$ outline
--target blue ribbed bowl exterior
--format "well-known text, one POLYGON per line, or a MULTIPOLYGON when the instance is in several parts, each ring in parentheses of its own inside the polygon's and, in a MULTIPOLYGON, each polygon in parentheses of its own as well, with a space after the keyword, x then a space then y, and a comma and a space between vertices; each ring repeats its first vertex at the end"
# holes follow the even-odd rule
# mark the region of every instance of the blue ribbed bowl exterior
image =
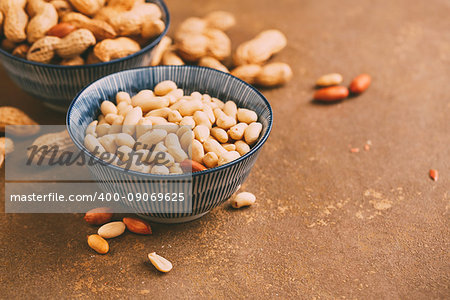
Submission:
POLYGON ((195 216, 207 212, 227 200, 247 178, 257 158, 262 146, 268 138, 272 125, 272 111, 270 105, 263 95, 251 86, 237 78, 228 74, 213 69, 193 66, 160 66, 141 68, 124 71, 107 76, 93 83, 87 87, 73 100, 67 115, 67 125, 69 133, 75 144, 92 158, 83 144, 85 130, 88 124, 98 117, 101 101, 108 99, 113 101, 115 94, 119 91, 125 91, 133 95, 143 89, 152 89, 159 82, 165 80, 172 80, 187 93, 198 91, 223 100, 234 100, 239 107, 244 107, 256 111, 263 126, 262 132, 258 142, 252 147, 251 151, 237 160, 223 166, 210 169, 190 175, 169 175, 161 176, 130 171, 125 173, 121 168, 110 165, 106 166, 96 165, 90 167, 92 172, 97 179, 101 181, 100 185, 106 192, 117 192, 124 194, 129 192, 152 193, 157 189, 162 192, 172 189, 175 185, 180 190, 190 188, 184 192, 192 196, 192 212, 167 212, 166 203, 126 202, 125 205, 131 205, 137 213, 157 218, 169 219, 195 216), (192 185, 183 185, 179 181, 192 179, 192 185), (144 205, 152 205, 151 209, 144 205), (121 184, 111 183, 121 181, 121 184))
POLYGON ((169 13, 166 6, 162 0, 145 1, 157 4, 160 7, 163 14, 163 19, 166 24, 166 29, 158 38, 135 54, 124 58, 105 63, 79 66, 62 66, 37 63, 16 57, 1 49, 0 50, 0 61, 10 77, 16 85, 25 91, 53 107, 66 110, 77 93, 84 87, 90 83, 104 76, 123 70, 144 66, 148 66, 152 58, 153 50, 167 31, 170 21, 169 13))

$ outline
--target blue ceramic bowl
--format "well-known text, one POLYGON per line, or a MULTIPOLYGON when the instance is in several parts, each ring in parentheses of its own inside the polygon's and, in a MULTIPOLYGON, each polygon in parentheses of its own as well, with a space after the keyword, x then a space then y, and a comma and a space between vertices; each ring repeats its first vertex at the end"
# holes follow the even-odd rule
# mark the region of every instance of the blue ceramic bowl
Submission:
POLYGON ((0 61, 10 77, 17 86, 32 95, 40 99, 47 105, 55 109, 66 111, 71 101, 80 90, 88 84, 102 77, 122 70, 145 66, 148 66, 152 58, 153 50, 167 32, 170 22, 170 18, 168 10, 163 0, 146 0, 158 5, 162 12, 163 19, 166 25, 164 32, 148 45, 132 55, 119 59, 108 62, 88 65, 76 66, 65 66, 45 64, 30 61, 14 56, 0 48, 0 61))
POLYGON ((165 209, 156 207, 146 210, 145 203, 131 203, 124 201, 127 206, 137 205, 133 209, 141 215, 153 221, 168 223, 176 223, 189 221, 200 217, 228 199, 246 179, 250 172, 264 143, 266 142, 272 127, 272 111, 269 103, 262 94, 250 85, 232 75, 208 68, 193 66, 160 66, 140 68, 120 72, 105 77, 91 84, 79 93, 72 103, 68 110, 66 122, 70 136, 79 149, 89 157, 96 160, 83 145, 85 129, 91 121, 95 120, 99 114, 101 102, 107 99, 115 99, 115 94, 119 91, 125 91, 133 95, 143 89, 151 89, 159 82, 165 80, 172 80, 188 94, 194 91, 205 93, 223 100, 234 100, 238 106, 254 110, 263 126, 262 132, 257 142, 247 154, 228 164, 192 174, 174 175, 158 175, 129 171, 125 172, 124 169, 111 165, 102 166, 98 165, 91 166, 90 169, 96 179, 101 180, 100 186, 104 191, 125 194, 129 192, 151 193, 157 188, 185 180, 190 180, 192 185, 185 185, 191 190, 186 192, 192 195, 192 208, 190 212, 169 212, 165 209), (108 183, 113 181, 125 183, 121 185, 108 183))

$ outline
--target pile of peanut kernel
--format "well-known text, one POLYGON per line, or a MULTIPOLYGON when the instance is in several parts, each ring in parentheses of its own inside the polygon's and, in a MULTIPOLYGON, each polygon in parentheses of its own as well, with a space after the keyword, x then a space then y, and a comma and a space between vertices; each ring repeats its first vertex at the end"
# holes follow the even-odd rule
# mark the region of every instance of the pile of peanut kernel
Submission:
POLYGON ((107 100, 101 103, 101 113, 97 119, 88 125, 84 141, 86 148, 92 153, 100 157, 103 153, 111 154, 113 164, 120 166, 127 165, 131 170, 145 173, 160 174, 179 174, 199 171, 226 164, 246 154, 257 141, 261 133, 263 126, 259 123, 257 114, 251 110, 237 107, 236 103, 230 100, 225 102, 211 96, 197 92, 187 95, 172 81, 162 81, 155 86, 153 90, 142 90, 132 97, 127 92, 118 92, 116 96, 116 104, 107 100), (161 160, 156 155, 164 153, 161 160))

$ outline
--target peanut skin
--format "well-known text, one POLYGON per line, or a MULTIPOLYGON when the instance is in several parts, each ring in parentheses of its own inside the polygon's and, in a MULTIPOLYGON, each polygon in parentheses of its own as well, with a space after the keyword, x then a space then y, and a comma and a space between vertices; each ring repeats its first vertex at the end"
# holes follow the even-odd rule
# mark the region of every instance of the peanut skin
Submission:
POLYGON ((350 92, 354 94, 359 94, 363 92, 369 87, 371 82, 371 78, 370 75, 366 74, 361 74, 359 75, 353 79, 349 87, 350 92))
POLYGON ((330 86, 332 87, 328 87, 317 90, 314 95, 314 99, 320 101, 328 102, 332 102, 342 100, 349 96, 349 91, 347 87, 341 86, 330 86))
POLYGON ((67 23, 60 23, 50 28, 50 29, 47 33, 48 36, 55 36, 61 38, 65 37, 66 36, 77 29, 75 26, 67 23))
POLYGON ((97 41, 114 38, 117 35, 113 27, 106 22, 101 20, 91 19, 82 14, 74 12, 71 12, 64 15, 62 21, 73 25, 79 28, 84 28, 90 30, 94 35, 97 41))

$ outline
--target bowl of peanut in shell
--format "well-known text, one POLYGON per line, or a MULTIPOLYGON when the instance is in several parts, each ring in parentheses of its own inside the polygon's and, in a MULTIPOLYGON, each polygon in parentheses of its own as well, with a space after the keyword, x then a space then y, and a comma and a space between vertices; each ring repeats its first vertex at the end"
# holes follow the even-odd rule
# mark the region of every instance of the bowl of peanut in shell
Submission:
POLYGON ((155 49, 167 31, 170 21, 169 12, 163 0, 144 1, 140 0, 109 0, 83 0, 57 1, 31 0, 2 0, 0 4, 0 28, 1 36, 0 61, 13 82, 29 94, 42 100, 44 104, 58 110, 66 111, 71 101, 81 89, 90 83, 106 75, 123 70, 149 65, 154 55, 155 49))

